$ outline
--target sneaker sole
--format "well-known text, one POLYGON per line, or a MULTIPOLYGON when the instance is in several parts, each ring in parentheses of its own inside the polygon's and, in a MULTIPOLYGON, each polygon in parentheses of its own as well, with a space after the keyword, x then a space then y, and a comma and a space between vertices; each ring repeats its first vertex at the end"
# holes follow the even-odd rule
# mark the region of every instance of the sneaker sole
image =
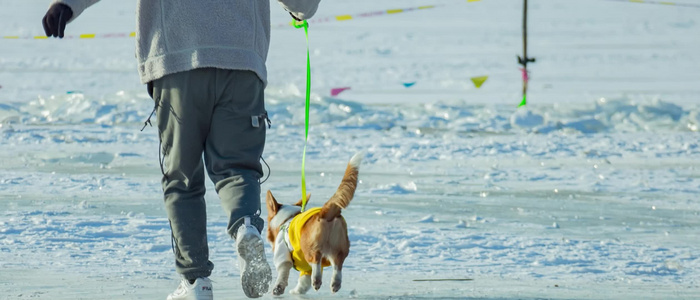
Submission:
POLYGON ((272 279, 270 267, 266 260, 263 243, 262 239, 258 238, 252 234, 239 241, 237 252, 246 265, 242 269, 241 281, 243 290, 247 297, 252 298, 257 298, 263 296, 268 290, 272 279))

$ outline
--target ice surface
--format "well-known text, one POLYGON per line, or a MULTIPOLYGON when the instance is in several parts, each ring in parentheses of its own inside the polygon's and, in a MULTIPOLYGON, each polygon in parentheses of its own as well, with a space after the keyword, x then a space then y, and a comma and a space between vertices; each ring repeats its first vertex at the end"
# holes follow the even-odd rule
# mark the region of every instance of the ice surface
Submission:
MULTIPOLYGON (((700 299, 700 140, 698 134, 700 123, 700 9, 603 1, 530 1, 530 55, 535 56, 527 108, 517 109, 521 85, 515 57, 521 53, 521 2, 512 0, 452 1, 352 1, 324 0, 318 18, 435 4, 435 8, 340 22, 311 23, 310 36, 313 79, 306 175, 312 205, 321 205, 337 188, 348 160, 356 151, 365 150, 356 197, 345 212, 352 248, 345 265, 343 288, 334 297, 326 287, 309 298, 408 299, 641 299, 700 299), (417 282, 413 279, 472 278, 467 282, 417 282), (477 90, 469 78, 488 74, 490 80, 477 90), (332 98, 331 88, 353 87, 332 98), (416 82, 408 89, 402 83, 416 82)), ((132 38, 83 40, 0 40, 0 256, 0 299, 159 299, 177 286, 167 218, 163 212, 156 128, 141 129, 154 107, 136 73, 132 38)), ((298 197, 304 120, 305 40, 301 31, 276 25, 268 61, 270 83, 266 91, 266 107, 272 119, 264 155, 272 170, 263 190, 272 189, 280 201, 291 203, 298 197)), ((227 220, 209 183, 209 238, 217 298, 242 299, 233 245, 225 232, 227 220)), ((135 1, 101 1, 68 26, 70 34, 133 32, 135 1)), ((0 23, 1 35, 41 35, 40 20, 49 1, 1 1, 0 23)), ((285 24, 289 18, 272 0, 273 24, 285 24)))

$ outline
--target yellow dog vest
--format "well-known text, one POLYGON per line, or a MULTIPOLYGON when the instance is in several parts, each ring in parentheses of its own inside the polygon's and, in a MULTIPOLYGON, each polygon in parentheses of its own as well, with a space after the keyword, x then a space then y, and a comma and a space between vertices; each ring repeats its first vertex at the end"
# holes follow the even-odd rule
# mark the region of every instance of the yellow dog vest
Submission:
MULTIPOLYGON (((313 216, 321 212, 321 207, 312 208, 294 217, 290 222, 288 231, 289 243, 292 249, 291 253, 293 261, 294 268, 300 272, 300 276, 311 275, 311 267, 305 258, 300 244, 301 230, 304 224, 313 216)), ((323 263, 322 267, 330 266, 330 263, 323 263)))

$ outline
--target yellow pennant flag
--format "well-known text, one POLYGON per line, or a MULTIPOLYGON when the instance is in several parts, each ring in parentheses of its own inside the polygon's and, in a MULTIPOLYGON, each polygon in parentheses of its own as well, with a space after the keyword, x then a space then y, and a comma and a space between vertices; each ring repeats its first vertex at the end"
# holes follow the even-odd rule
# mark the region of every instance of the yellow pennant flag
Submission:
POLYGON ((488 76, 478 76, 480 77, 475 77, 471 78, 471 80, 474 84, 476 88, 480 88, 488 78, 488 76))

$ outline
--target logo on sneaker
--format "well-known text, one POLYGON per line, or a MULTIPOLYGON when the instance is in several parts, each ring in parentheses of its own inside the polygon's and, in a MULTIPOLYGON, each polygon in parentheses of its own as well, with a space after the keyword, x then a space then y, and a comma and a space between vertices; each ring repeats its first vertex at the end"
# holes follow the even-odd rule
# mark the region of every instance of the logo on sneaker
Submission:
POLYGON ((212 291, 212 288, 208 286, 204 286, 203 285, 202 290, 207 291, 212 291))

